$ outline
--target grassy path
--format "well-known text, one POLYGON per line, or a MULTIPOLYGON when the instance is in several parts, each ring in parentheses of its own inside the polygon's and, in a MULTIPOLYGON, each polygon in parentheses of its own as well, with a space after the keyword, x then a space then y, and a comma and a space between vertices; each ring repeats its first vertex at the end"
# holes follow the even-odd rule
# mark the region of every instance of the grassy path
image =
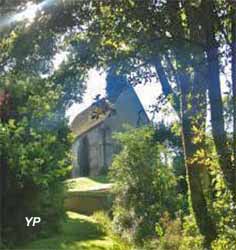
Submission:
POLYGON ((66 221, 63 226, 62 232, 55 236, 48 239, 43 239, 35 241, 31 243, 24 247, 24 249, 34 249, 40 250, 38 249, 47 250, 113 250, 114 244, 113 240, 108 236, 104 234, 101 230, 98 223, 91 217, 72 212, 67 212, 68 217, 66 221))

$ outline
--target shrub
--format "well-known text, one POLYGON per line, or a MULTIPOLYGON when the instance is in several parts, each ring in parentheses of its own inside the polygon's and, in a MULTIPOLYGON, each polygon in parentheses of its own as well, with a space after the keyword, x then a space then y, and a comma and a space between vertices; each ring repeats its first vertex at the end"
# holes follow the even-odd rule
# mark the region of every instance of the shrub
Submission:
POLYGON ((182 222, 180 218, 175 219, 171 219, 167 213, 162 217, 157 225, 157 237, 150 240, 146 240, 143 247, 139 249, 142 250, 187 250, 191 249, 196 250, 203 250, 203 237, 199 233, 193 217, 194 216, 186 216, 182 222))
POLYGON ((94 213, 93 217, 99 224, 99 231, 100 231, 109 236, 113 241, 113 246, 112 250, 132 250, 133 248, 133 246, 129 243, 120 238, 120 236, 114 233, 112 229, 112 222, 109 216, 104 212, 100 212, 102 211, 94 213))
POLYGON ((215 240, 212 244, 212 250, 236 250, 236 231, 230 233, 225 231, 220 235, 218 239, 215 240))
POLYGON ((8 79, 12 84, 9 87, 9 91, 14 97, 12 105, 14 108, 14 116, 4 122, 0 123, 0 135, 1 139, 0 148, 0 152, 5 156, 5 164, 8 170, 6 176, 5 197, 6 197, 3 209, 4 214, 3 229, 3 235, 4 243, 22 243, 27 240, 31 239, 39 234, 48 234, 57 230, 63 217, 63 186, 62 182, 65 178, 69 171, 70 159, 69 152, 71 143, 69 130, 65 120, 56 111, 61 92, 59 88, 51 82, 35 77, 25 77, 21 75, 13 76, 8 79), (25 217, 30 217, 32 216, 38 216, 42 218, 42 223, 36 227, 27 227, 25 217))
POLYGON ((145 241, 144 244, 143 249, 148 250, 178 250, 180 246, 182 238, 182 227, 180 219, 170 219, 168 213, 165 213, 158 224, 156 224, 156 232, 158 237, 156 237, 150 240, 145 241))
POLYGON ((114 158, 110 171, 111 180, 115 183, 113 190, 114 194, 113 217, 114 230, 129 240, 141 243, 144 239, 155 235, 155 225, 167 210, 172 218, 178 209, 179 202, 176 190, 176 180, 170 167, 163 164, 161 157, 161 152, 163 148, 154 141, 154 129, 147 127, 136 129, 128 128, 128 132, 116 134, 116 138, 124 149, 114 158))
POLYGON ((214 192, 213 209, 214 217, 217 223, 218 229, 218 236, 216 240, 212 244, 212 250, 236 250, 236 219, 235 215, 236 211, 235 203, 233 201, 232 196, 230 192, 225 183, 221 170, 219 168, 217 160, 211 162, 211 167, 212 185, 214 188, 214 192))
POLYGON ((198 227, 197 227, 195 219, 193 215, 189 215, 184 218, 183 225, 182 238, 179 250, 185 250, 189 249, 194 250, 203 250, 203 246, 204 240, 203 236, 199 233, 198 227))

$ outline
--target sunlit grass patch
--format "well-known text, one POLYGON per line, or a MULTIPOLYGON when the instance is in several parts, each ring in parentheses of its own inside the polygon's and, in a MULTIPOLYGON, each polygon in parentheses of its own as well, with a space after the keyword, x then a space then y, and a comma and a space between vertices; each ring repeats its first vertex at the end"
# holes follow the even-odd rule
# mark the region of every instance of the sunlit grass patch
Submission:
POLYGON ((102 190, 110 189, 111 185, 109 182, 108 178, 105 176, 100 176, 96 177, 81 177, 67 180, 65 183, 66 186, 68 190, 68 192, 80 192, 102 190))
POLYGON ((72 212, 67 212, 67 218, 63 225, 62 230, 59 234, 53 236, 47 239, 37 240, 23 247, 22 249, 30 250, 37 249, 49 250, 53 249, 62 250, 112 250, 115 243, 114 243, 113 239, 108 236, 102 229, 101 231, 101 224, 100 226, 93 217, 89 217, 87 216, 72 212))
POLYGON ((111 195, 111 189, 112 185, 106 176, 101 176, 97 177, 81 177, 73 179, 68 180, 64 183, 67 189, 67 193, 65 201, 65 206, 67 210, 78 212, 84 214, 91 214, 97 211, 102 210, 106 210, 110 209, 112 200, 111 195))

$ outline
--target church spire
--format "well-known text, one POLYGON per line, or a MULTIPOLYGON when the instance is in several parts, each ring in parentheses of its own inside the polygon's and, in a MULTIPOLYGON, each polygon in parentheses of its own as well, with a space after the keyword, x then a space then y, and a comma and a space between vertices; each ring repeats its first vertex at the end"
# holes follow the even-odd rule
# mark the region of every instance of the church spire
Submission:
POLYGON ((119 72, 118 68, 116 65, 112 65, 108 70, 106 80, 106 93, 108 100, 112 103, 114 103, 119 96, 124 90, 126 88, 129 86, 126 75, 123 74, 119 72))

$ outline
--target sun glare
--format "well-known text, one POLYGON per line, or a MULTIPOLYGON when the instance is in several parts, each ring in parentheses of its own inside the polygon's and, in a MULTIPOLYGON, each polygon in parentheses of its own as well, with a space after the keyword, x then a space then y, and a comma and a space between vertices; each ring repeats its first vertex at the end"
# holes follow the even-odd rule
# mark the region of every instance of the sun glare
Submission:
POLYGON ((34 4, 29 4, 25 10, 19 13, 14 16, 15 21, 21 21, 26 20, 30 22, 32 22, 34 19, 38 10, 40 9, 38 5, 34 4))
POLYGON ((15 13, 10 16, 4 16, 0 17, 0 32, 1 30, 1 29, 11 25, 17 22, 21 22, 23 21, 27 22, 27 25, 29 25, 33 23, 38 12, 52 5, 53 4, 58 4, 59 1, 55 0, 46 0, 38 4, 34 4, 33 2, 29 2, 26 6, 25 10, 22 11, 18 13, 15 13))

